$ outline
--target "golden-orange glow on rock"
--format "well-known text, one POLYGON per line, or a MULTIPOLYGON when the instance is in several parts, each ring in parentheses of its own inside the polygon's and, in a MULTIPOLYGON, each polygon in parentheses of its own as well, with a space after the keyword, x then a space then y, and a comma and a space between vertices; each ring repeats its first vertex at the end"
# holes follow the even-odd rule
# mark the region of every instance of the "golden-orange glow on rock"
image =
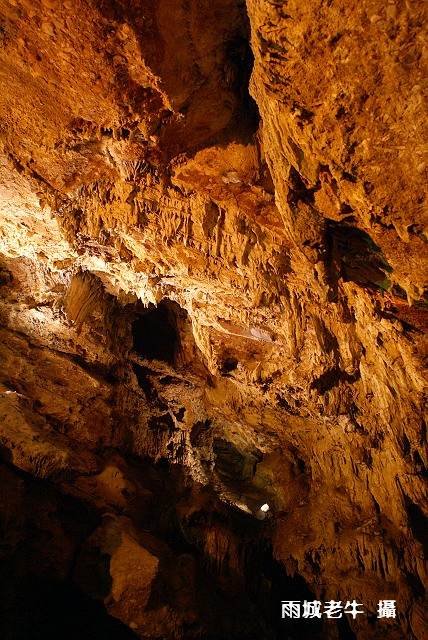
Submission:
POLYGON ((67 637, 71 640, 186 639, 424 640, 427 636, 427 434, 428 223, 426 201, 428 160, 426 50, 428 4, 421 2, 281 2, 101 0, 0 0, 0 563, 0 636, 13 640, 67 637), (331 618, 315 603, 341 603, 344 615, 331 618))

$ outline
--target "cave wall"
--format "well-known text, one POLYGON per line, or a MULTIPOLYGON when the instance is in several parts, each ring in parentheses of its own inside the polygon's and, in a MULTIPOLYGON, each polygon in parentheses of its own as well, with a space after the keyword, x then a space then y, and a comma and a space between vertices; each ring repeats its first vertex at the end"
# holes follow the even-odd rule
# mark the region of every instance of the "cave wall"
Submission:
POLYGON ((19 568, 15 594, 29 573, 76 584, 141 637, 219 637, 277 637, 275 633, 317 638, 424 638, 426 634, 427 549, 426 328, 428 297, 426 199, 427 156, 426 107, 427 9, 424 2, 294 2, 122 1, 0 0, 1 147, 0 190, 1 449, 5 478, 16 489, 5 495, 1 511, 22 515, 3 518, 3 561, 19 568), (323 599, 364 602, 368 613, 343 628, 326 619, 322 629, 307 629, 279 620, 281 598, 298 599, 300 593, 323 599), (59 531, 48 529, 29 496, 40 484, 49 488, 59 531), (63 518, 65 495, 81 513, 82 525, 70 533, 63 518), (377 601, 383 597, 397 600, 397 619, 376 620, 377 601), (50 539, 63 541, 57 560, 45 567, 50 539), (41 541, 32 543, 25 531, 33 521, 41 541), (25 548, 31 558, 38 547, 35 564, 16 560, 25 548), (223 611, 224 628, 216 629, 217 609, 223 611), (260 519, 262 503, 270 504, 269 518, 260 519), (172 475, 177 489, 159 486, 172 475), (267 554, 274 569, 254 560, 267 554), (234 621, 243 592, 247 601, 234 621))

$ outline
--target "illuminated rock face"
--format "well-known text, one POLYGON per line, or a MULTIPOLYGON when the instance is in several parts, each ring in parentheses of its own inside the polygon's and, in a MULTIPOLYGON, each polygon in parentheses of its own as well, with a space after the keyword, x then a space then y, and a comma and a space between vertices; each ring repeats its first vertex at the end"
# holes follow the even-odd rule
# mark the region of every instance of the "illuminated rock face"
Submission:
POLYGON ((426 403, 428 273, 426 188, 428 165, 427 98, 427 11, 426 2, 289 2, 129 1, 0 0, 1 147, 0 176, 0 418, 3 635, 10 640, 41 637, 110 638, 294 638, 422 640, 428 636, 426 557, 428 553, 426 403), (363 602, 365 615, 320 620, 281 619, 281 600, 363 602), (376 619, 378 600, 396 600, 397 618, 376 619))

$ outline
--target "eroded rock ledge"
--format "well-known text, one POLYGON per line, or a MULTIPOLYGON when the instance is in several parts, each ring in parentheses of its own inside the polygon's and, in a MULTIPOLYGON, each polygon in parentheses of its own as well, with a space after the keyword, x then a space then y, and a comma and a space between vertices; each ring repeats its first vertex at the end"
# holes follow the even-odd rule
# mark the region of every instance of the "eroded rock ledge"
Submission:
POLYGON ((7 640, 74 638, 268 638, 424 640, 427 633, 427 498, 426 379, 428 282, 426 185, 428 165, 427 102, 427 5, 422 2, 284 2, 87 0, 0 0, 1 147, 0 176, 0 326, 1 628, 7 640), (339 620, 280 620, 281 599, 364 602, 366 615, 339 620), (397 619, 377 620, 377 601, 384 598, 397 600, 397 619), (266 518, 259 508, 266 502, 271 507, 266 518))

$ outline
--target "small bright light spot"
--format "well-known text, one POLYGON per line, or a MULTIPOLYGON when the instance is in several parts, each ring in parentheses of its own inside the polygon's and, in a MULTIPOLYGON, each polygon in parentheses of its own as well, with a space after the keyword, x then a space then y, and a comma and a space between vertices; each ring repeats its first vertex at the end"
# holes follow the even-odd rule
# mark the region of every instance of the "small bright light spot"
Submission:
POLYGON ((260 507, 260 509, 261 511, 266 512, 270 509, 269 505, 266 503, 264 504, 260 507))

